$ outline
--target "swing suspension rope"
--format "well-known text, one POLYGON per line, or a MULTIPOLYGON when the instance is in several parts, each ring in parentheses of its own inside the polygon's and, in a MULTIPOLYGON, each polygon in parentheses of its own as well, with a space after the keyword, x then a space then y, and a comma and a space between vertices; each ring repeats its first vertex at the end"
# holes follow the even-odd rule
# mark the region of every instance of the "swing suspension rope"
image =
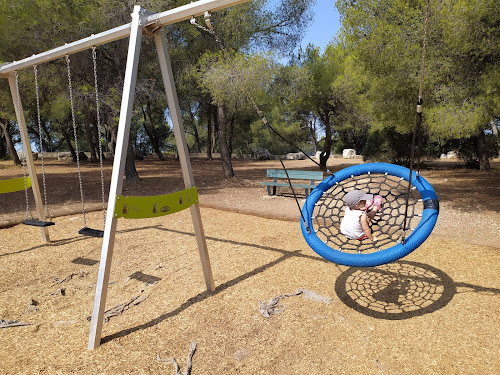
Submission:
MULTIPOLYGON (((15 70, 15 80, 17 101, 18 102, 14 104, 17 105, 18 111, 18 125, 21 141, 23 146, 24 162, 21 159, 21 163, 23 168, 23 174, 25 197, 26 208, 25 213, 25 217, 23 224, 32 226, 45 227, 55 225, 55 223, 50 221, 46 221, 48 212, 47 203, 47 196, 45 180, 45 174, 43 174, 44 188, 44 194, 45 202, 43 203, 45 207, 44 209, 43 220, 42 219, 42 214, 39 214, 39 220, 34 219, 29 206, 28 187, 26 168, 26 163, 28 162, 28 158, 26 150, 24 145, 28 144, 26 139, 22 128, 21 113, 21 103, 18 72, 15 70)), ((39 104, 37 100, 37 106, 39 110, 39 104)), ((42 146, 40 146, 40 147, 42 151, 42 146)), ((38 91, 37 94, 38 97, 38 91)))
POLYGON ((424 21, 424 30, 423 37, 419 79, 419 89, 416 113, 416 121, 412 137, 411 153, 410 160, 410 169, 406 199, 406 208, 404 213, 403 230, 402 243, 404 243, 406 239, 406 233, 408 229, 407 225, 408 215, 408 203, 410 194, 410 190, 412 186, 412 176, 415 153, 416 138, 418 133, 419 138, 418 142, 417 165, 417 177, 420 173, 421 142, 422 103, 423 105, 423 87, 425 72, 425 62, 427 45, 428 27, 430 4, 430 0, 427 0, 424 21))
MULTIPOLYGON (((333 174, 327 167, 323 166, 312 158, 298 146, 284 137, 270 125, 264 114, 255 101, 252 95, 246 90, 246 94, 256 112, 257 112, 263 123, 269 130, 294 148, 303 153, 306 157, 329 175, 333 174)), ((207 28, 197 23, 194 17, 191 18, 190 23, 196 27, 210 34, 214 37, 217 44, 221 50, 225 58, 229 61, 229 57, 221 38, 216 33, 210 20, 210 12, 205 12, 204 18, 207 28)), ((307 226, 306 220, 303 216, 297 196, 293 187, 286 168, 281 158, 280 161, 287 177, 288 182, 295 200, 299 209, 299 211, 305 225, 307 226)))

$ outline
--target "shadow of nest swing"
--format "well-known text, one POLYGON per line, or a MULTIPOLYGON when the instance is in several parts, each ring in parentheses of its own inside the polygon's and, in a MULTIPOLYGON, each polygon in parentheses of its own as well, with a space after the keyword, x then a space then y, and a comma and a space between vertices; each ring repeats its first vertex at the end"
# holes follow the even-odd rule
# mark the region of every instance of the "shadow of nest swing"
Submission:
POLYGON ((388 320, 404 320, 431 313, 443 308, 451 301, 455 294, 468 292, 483 293, 487 295, 500 295, 500 289, 480 286, 461 282, 457 284, 444 272, 434 267, 422 263, 400 260, 380 266, 365 268, 350 268, 343 272, 336 280, 335 287, 336 294, 343 303, 354 310, 371 317, 388 320))

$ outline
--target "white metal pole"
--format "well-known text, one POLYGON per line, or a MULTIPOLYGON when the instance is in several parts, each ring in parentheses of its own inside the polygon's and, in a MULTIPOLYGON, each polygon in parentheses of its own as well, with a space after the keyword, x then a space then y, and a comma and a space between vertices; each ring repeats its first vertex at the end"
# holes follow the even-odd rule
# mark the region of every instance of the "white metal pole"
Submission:
MULTIPOLYGON (((195 185, 182 120, 172 69, 165 36, 162 31, 154 36, 164 85, 173 125, 175 139, 183 175, 185 187, 189 188, 195 185)), ((203 228, 199 206, 198 204, 193 204, 190 209, 201 261, 207 290, 212 291, 215 289, 212 271, 203 228)))
POLYGON ((17 71, 47 62, 88 49, 94 46, 97 46, 128 37, 130 33, 131 24, 129 23, 88 37, 44 52, 39 54, 33 55, 21 60, 3 64, 0 68, 0 75, 8 73, 17 70, 17 71))
MULTIPOLYGON (((17 88, 15 74, 11 73, 8 78, 11 94, 13 101, 20 132, 22 133, 21 138, 23 145, 24 158, 26 163, 31 181, 33 195, 39 220, 43 220, 44 216, 44 208, 42 198, 40 192, 39 185, 33 159, 31 147, 25 121, 21 100, 17 95, 17 88)), ((47 227, 41 227, 41 231, 43 240, 46 243, 50 242, 49 232, 47 227)))
POLYGON ((131 28, 126 67, 116 146, 110 188, 100 262, 89 337, 88 348, 92 350, 100 346, 103 319, 107 293, 117 221, 114 215, 117 195, 121 195, 130 130, 131 117, 132 113, 142 34, 142 27, 146 18, 144 9, 136 4, 132 17, 131 28))

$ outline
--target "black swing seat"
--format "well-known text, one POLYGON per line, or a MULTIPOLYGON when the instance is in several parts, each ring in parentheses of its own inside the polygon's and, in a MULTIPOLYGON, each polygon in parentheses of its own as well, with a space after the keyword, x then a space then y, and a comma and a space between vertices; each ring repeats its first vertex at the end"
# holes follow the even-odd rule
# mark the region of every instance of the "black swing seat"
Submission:
POLYGON ((23 221, 23 224, 26 225, 40 227, 46 227, 51 226, 56 224, 54 222, 46 221, 42 221, 34 219, 28 219, 23 221))
POLYGON ((87 236, 102 238, 104 233, 103 231, 90 228, 86 227, 83 228, 79 230, 79 234, 87 236))

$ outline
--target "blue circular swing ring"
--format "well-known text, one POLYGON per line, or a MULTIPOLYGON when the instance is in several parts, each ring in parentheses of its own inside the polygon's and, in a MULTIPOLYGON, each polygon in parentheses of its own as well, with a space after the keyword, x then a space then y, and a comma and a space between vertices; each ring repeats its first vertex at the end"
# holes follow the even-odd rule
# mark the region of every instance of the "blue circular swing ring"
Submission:
POLYGON ((313 220, 312 215, 316 204, 323 194, 336 184, 352 177, 368 174, 387 174, 409 181, 410 169, 401 166, 385 163, 367 163, 349 167, 341 170, 323 180, 311 193, 304 204, 302 212, 307 225, 301 220, 301 227, 304 238, 311 248, 320 256, 335 263, 355 267, 372 267, 392 262, 405 256, 417 248, 425 241, 432 231, 436 223, 439 211, 439 204, 436 193, 430 184, 416 172, 412 171, 412 186, 416 188, 420 194, 423 204, 422 218, 417 226, 409 236, 405 239, 404 243, 399 243, 389 248, 374 252, 363 254, 347 253, 327 246, 316 234, 313 228, 313 220), (307 228, 311 229, 309 234, 307 228))

